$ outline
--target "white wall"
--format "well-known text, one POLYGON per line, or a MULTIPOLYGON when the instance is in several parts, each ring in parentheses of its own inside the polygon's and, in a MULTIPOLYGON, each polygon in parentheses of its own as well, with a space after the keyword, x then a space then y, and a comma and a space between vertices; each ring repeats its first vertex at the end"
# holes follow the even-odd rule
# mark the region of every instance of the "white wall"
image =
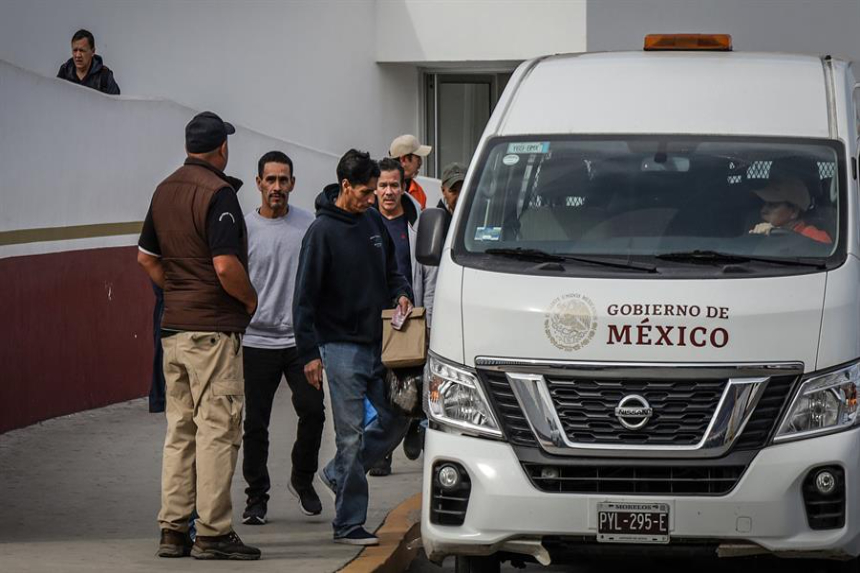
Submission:
POLYGON ((497 1, 475 0, 376 0, 378 32, 376 36, 376 57, 379 62, 459 62, 473 60, 498 61, 522 60, 545 54, 586 51, 586 0, 511 0, 497 1))
POLYGON ((96 37, 97 51, 114 72, 123 94, 167 98, 195 109, 212 109, 226 119, 275 138, 290 141, 338 155, 352 147, 369 150, 376 157, 384 153, 395 135, 418 131, 418 74, 413 66, 379 66, 375 60, 375 16, 373 0, 332 1, 328 0, 276 1, 239 0, 2 0, 0 7, 0 59, 51 77, 70 55, 70 37, 80 27, 88 28, 96 37))
MULTIPOLYGON (((184 161, 184 126, 197 111, 168 101, 108 96, 61 80, 49 79, 0 61, 0 174, 0 231, 140 221, 144 218, 155 186, 184 161)), ((270 138, 237 125, 237 133, 230 137, 230 159, 226 172, 245 181, 238 195, 245 213, 258 206, 261 199, 254 182, 257 160, 266 151, 279 148, 291 156, 296 166, 297 185, 291 196, 291 203, 312 210, 314 199, 323 185, 336 179, 334 173, 338 157, 270 138)), ((137 236, 132 236, 0 246, 0 257, 98 247, 136 244, 137 236)))
POLYGON ((590 0, 588 8, 588 51, 619 50, 642 50, 644 36, 649 33, 676 32, 709 33, 728 33, 733 35, 734 50, 751 51, 776 51, 837 55, 860 61, 860 0, 590 0))

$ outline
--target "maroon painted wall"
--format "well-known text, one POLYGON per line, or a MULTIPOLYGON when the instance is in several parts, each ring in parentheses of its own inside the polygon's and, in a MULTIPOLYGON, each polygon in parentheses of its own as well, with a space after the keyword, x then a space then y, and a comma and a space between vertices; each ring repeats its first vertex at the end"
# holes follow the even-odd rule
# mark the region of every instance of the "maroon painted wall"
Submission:
POLYGON ((0 433, 42 420, 143 396, 148 393, 153 359, 152 316, 154 297, 148 280, 136 262, 137 247, 118 247, 0 259, 0 427, 0 433))

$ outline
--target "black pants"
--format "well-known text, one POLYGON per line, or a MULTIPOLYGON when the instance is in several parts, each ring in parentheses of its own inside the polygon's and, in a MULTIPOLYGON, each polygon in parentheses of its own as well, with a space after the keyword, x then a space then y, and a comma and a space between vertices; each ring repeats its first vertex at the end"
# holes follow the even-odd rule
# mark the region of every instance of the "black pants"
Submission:
POLYGON ((165 388, 165 381, 163 371, 163 352, 161 338, 161 325, 163 314, 164 301, 163 300, 163 290, 154 283, 151 284, 155 295, 155 303, 153 313, 154 352, 153 371, 149 395, 149 412, 154 413, 158 413, 165 412, 166 401, 165 388))
POLYGON ((244 347, 245 398, 246 410, 243 441, 244 448, 243 473, 248 486, 245 490, 249 500, 263 499, 267 501, 271 483, 267 467, 269 444, 269 426, 274 397, 283 374, 292 392, 292 402, 298 417, 297 437, 292 450, 292 481, 299 487, 310 485, 318 466, 318 457, 325 417, 324 410, 323 391, 316 389, 308 383, 295 347, 283 349, 263 349, 244 347))

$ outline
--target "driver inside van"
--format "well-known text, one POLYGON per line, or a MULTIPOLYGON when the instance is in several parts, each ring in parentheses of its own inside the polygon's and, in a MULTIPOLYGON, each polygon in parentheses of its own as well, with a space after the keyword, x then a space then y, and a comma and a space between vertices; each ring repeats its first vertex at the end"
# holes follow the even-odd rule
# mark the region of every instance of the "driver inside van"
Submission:
POLYGON ((766 187, 753 191, 764 203, 761 209, 761 215, 763 222, 756 224, 748 233, 753 234, 763 234, 768 235, 777 230, 791 231, 800 234, 817 242, 831 244, 832 240, 827 232, 805 222, 803 217, 811 204, 810 194, 805 184, 799 179, 795 177, 770 180, 766 187))

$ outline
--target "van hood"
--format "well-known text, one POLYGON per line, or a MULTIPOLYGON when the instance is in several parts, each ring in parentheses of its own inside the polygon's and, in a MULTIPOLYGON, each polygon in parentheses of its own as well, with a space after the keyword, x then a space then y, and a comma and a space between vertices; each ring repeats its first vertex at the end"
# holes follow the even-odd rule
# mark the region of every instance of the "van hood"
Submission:
POLYGON ((502 274, 465 268, 462 281, 464 356, 466 363, 473 366, 477 357, 603 362, 739 363, 802 362, 806 372, 815 369, 827 279, 826 273, 754 279, 687 280, 597 279, 551 277, 502 274))

